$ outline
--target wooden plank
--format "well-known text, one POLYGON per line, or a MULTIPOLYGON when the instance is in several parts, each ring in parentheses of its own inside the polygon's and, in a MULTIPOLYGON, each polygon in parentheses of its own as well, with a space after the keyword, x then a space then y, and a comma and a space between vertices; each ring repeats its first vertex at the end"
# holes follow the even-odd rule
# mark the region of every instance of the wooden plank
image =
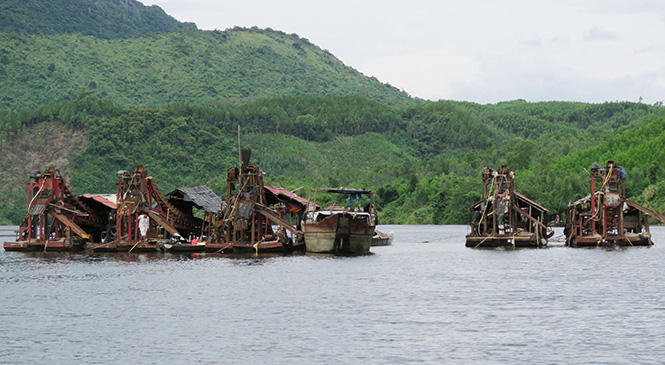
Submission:
POLYGON ((173 235, 178 234, 180 233, 170 224, 157 213, 152 211, 148 211, 148 213, 149 217, 156 221, 158 224, 168 231, 168 232, 173 235))
POLYGON ((625 199, 625 203, 630 206, 640 211, 657 219, 662 223, 665 224, 665 216, 652 210, 642 206, 638 204, 627 199, 625 199))
POLYGON ((288 230, 294 234, 300 234, 301 232, 299 231, 288 222, 285 220, 277 216, 266 210, 262 206, 258 205, 256 207, 257 212, 264 216, 274 223, 283 227, 288 230))
POLYGON ((85 239, 89 239, 91 237, 86 232, 75 223, 65 216, 63 214, 55 212, 51 212, 52 216, 59 221, 69 228, 75 233, 81 237, 85 239))
POLYGON ((511 208, 515 211, 523 215, 530 220, 540 226, 546 229, 549 233, 553 232, 551 228, 548 227, 530 215, 529 213, 525 212, 511 204, 511 208))

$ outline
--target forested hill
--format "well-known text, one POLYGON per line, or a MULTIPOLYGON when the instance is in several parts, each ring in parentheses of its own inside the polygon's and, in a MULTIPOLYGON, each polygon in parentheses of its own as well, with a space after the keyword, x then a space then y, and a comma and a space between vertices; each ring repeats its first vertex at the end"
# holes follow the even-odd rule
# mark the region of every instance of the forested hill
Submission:
POLYGON ((89 35, 104 39, 121 38, 127 38, 145 34, 172 32, 183 28, 192 29, 197 27, 192 23, 182 23, 169 16, 158 6, 146 6, 135 0, 1 0, 0 5, 0 32, 14 32, 30 34, 74 34, 89 35))
POLYGON ((201 31, 192 23, 182 23, 171 17, 157 6, 146 6, 135 0, 3 0, 0 4, 0 110, 31 109, 53 101, 74 99, 83 93, 91 93, 101 98, 132 106, 162 106, 175 103, 200 104, 230 103, 284 95, 328 96, 333 95, 357 95, 389 105, 406 105, 420 102, 404 92, 345 65, 332 54, 297 35, 266 29, 237 27, 223 31, 201 31))
POLYGON ((470 206, 481 198, 480 170, 506 164, 517 173, 516 188, 555 213, 562 213, 568 202, 587 194, 587 177, 583 171, 590 163, 612 158, 626 169, 629 198, 650 203, 659 211, 665 211, 665 170, 658 166, 663 151, 665 107, 625 102, 594 104, 570 102, 529 103, 520 100, 488 105, 451 101, 423 102, 390 85, 368 78, 301 36, 268 29, 236 28, 223 31, 202 31, 172 19, 156 7, 146 7, 133 0, 84 0, 26 1, 6 0, 0 3, 0 177, 0 224, 17 224, 26 213, 25 181, 29 173, 55 165, 68 180, 76 193, 113 193, 117 170, 131 170, 137 165, 145 165, 162 191, 204 184, 223 195, 227 168, 236 162, 238 154, 237 127, 241 126, 243 146, 253 149, 253 159, 266 173, 266 184, 281 185, 288 189, 346 186, 376 190, 382 223, 468 223, 470 206))
POLYGON ((75 98, 83 92, 90 92, 102 98, 133 106, 157 106, 175 103, 210 104, 284 95, 309 95, 313 96, 356 95, 391 105, 417 103, 409 95, 374 78, 370 78, 345 65, 333 55, 297 35, 270 30, 235 28, 224 31, 184 31, 124 39, 109 40, 73 34, 43 35, 0 33, 0 110, 32 108, 51 101, 75 98))
POLYGON ((76 193, 114 192, 115 171, 132 169, 139 164, 146 165, 162 191, 203 184, 224 195, 225 170, 237 160, 237 125, 241 126, 243 146, 253 149, 253 159, 266 173, 266 184, 283 186, 289 189, 343 186, 369 188, 377 192, 382 223, 467 223, 469 218, 469 207, 481 197, 480 173, 484 167, 509 166, 517 172, 516 186, 519 191, 541 203, 553 212, 562 213, 568 203, 588 193, 588 180, 583 169, 592 163, 613 159, 626 168, 629 197, 639 202, 649 201, 658 211, 665 211, 665 199, 660 198, 665 191, 665 170, 657 168, 664 136, 665 108, 635 103, 611 103, 597 104, 554 102, 532 103, 517 101, 488 105, 449 101, 430 102, 404 107, 394 107, 356 96, 288 96, 255 100, 233 105, 174 105, 156 108, 128 107, 87 94, 70 101, 61 101, 18 113, 0 111, 0 170, 4 171, 0 188, 0 222, 15 223, 25 214, 25 180, 29 173, 55 164, 68 178, 76 193))

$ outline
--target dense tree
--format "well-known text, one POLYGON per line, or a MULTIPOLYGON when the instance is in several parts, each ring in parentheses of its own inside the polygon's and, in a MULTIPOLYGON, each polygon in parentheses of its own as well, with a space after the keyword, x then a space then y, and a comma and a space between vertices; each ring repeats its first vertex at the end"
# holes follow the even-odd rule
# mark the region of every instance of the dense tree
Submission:
MULTIPOLYGON (((49 34, 72 33, 87 35, 108 39, 117 38, 127 38, 143 34, 173 32, 183 28, 196 29, 195 25, 191 23, 181 23, 169 16, 160 8, 156 6, 146 6, 135 0, 79 0, 75 1, 67 0, 3 0, 0 4, 0 31, 33 34, 49 34)), ((55 65, 51 64, 48 70, 55 71, 55 65)))
MULTIPOLYGON (((465 223, 469 217, 469 206, 481 197, 481 168, 507 164, 517 172, 517 189, 555 212, 562 213, 568 202, 588 193, 588 178, 582 168, 612 158, 623 166, 628 174, 627 186, 630 197, 665 211, 665 199, 661 199, 663 174, 657 163, 663 151, 659 146, 665 142, 665 113, 663 108, 626 103, 587 104, 573 103, 533 103, 515 102, 486 105, 445 101, 425 103, 418 106, 392 107, 357 96, 287 96, 206 106, 181 104, 150 108, 129 107, 85 93, 71 100, 50 103, 31 110, 0 113, 0 131, 7 161, 14 164, 33 155, 28 146, 44 146, 41 153, 61 158, 40 163, 64 163, 76 192, 113 192, 116 171, 132 169, 139 164, 146 165, 162 190, 204 183, 223 195, 226 168, 237 161, 237 126, 241 127, 241 145, 253 149, 253 158, 267 174, 266 182, 305 192, 311 187, 350 186, 375 189, 378 193, 382 223, 465 223), (80 136, 75 148, 49 150, 74 136, 80 136), (545 130, 523 133, 520 124, 530 125, 541 121, 545 130), (40 134, 47 124, 54 132, 49 135, 40 134), (574 111, 594 111, 586 117, 574 111), (511 113, 503 113, 513 103, 511 113), (584 128, 577 122, 585 118, 584 128)), ((4 174, 0 192, 6 203, 0 210, 0 222, 14 221, 24 213, 24 176, 4 174)))
MULTIPOLYGON (((407 105, 419 102, 395 88, 368 77, 345 65, 328 52, 302 39, 302 50, 298 51, 289 45, 299 36, 268 30, 235 28, 224 31, 188 30, 123 39, 104 39, 76 34, 42 35, 0 32, 0 110, 31 109, 47 103, 64 99, 74 99, 83 91, 91 92, 101 98, 113 100, 124 105, 157 107, 172 104, 227 104, 283 95, 309 95, 313 96, 356 95, 390 105, 407 105)), ((369 115, 363 113, 352 117, 359 121, 369 115)))

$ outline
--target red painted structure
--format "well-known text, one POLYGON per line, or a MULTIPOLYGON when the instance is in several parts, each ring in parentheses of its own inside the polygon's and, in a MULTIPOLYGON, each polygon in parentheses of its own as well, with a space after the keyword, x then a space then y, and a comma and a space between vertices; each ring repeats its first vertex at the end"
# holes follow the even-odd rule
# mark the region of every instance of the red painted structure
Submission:
POLYGON ((100 241, 108 222, 108 213, 111 208, 98 206, 92 207, 86 204, 70 190, 61 174, 55 167, 51 166, 42 173, 36 173, 31 176, 27 185, 28 211, 19 228, 17 242, 4 242, 4 249, 8 251, 64 251, 72 249, 83 249, 87 242, 100 241))
POLYGON ((583 198, 569 204, 566 215, 566 224, 565 233, 567 246, 576 247, 590 247, 604 245, 635 246, 649 246, 653 244, 649 228, 649 215, 665 223, 665 216, 629 200, 625 196, 625 187, 623 180, 626 176, 622 167, 609 160, 603 169, 595 163, 591 168, 590 177, 590 194, 583 198), (598 189, 596 183, 600 183, 598 189))

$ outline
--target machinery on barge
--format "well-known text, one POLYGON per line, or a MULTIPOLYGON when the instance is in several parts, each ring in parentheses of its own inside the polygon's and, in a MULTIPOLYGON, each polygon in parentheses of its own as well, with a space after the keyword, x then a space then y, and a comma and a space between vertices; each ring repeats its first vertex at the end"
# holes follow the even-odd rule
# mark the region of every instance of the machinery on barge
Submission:
POLYGON ((81 199, 72 193, 60 171, 51 166, 42 173, 36 172, 31 175, 27 184, 28 209, 26 217, 22 219, 15 242, 4 242, 5 251, 58 251, 79 250, 85 248, 87 241, 101 240, 104 230, 108 224, 111 207, 101 204, 88 205, 81 199))
POLYGON ((221 200, 204 186, 190 189, 179 189, 170 194, 176 196, 175 192, 180 192, 177 207, 160 192, 144 165, 139 165, 133 173, 126 171, 119 171, 117 175, 116 192, 117 208, 102 243, 90 243, 87 248, 94 251, 149 252, 159 251, 188 252, 201 252, 205 250, 205 245, 199 245, 195 240, 194 245, 185 238, 203 235, 210 226, 214 212, 204 210, 204 218, 195 217, 191 207, 197 203, 191 198, 189 204, 185 204, 182 198, 183 191, 187 192, 191 190, 191 194, 206 195, 216 197, 217 204, 221 205, 221 200), (144 215, 147 222, 146 234, 142 237, 139 231, 138 223, 140 215, 144 215))
POLYGON ((214 206, 221 207, 221 200, 205 186, 176 190, 169 199, 163 196, 144 166, 139 165, 133 173, 121 171, 117 174, 116 195, 102 195, 84 194, 80 196, 73 194, 58 170, 51 166, 42 173, 33 173, 27 185, 28 197, 28 213, 19 227, 16 242, 4 242, 4 249, 8 251, 64 251, 79 250, 116 252, 175 251, 193 252, 205 250, 205 245, 192 244, 183 237, 200 236, 211 230, 213 214, 218 211, 214 206), (200 195, 212 196, 205 205, 204 218, 195 217, 191 206, 202 208, 200 195), (139 233, 138 218, 142 213, 146 216, 147 229, 144 238, 139 233), (181 190, 189 193, 188 197, 199 194, 195 199, 178 203, 174 201, 181 190))
POLYGON ((553 235, 554 231, 548 227, 545 222, 548 210, 516 191, 514 185, 514 172, 509 170, 504 164, 497 172, 487 167, 482 171, 483 191, 483 199, 472 206, 473 219, 470 224, 471 233, 466 236, 466 246, 475 248, 520 247, 540 248, 547 246, 547 239, 553 235))
POLYGON ((177 189, 165 195, 160 192, 144 165, 138 165, 133 172, 119 171, 117 175, 116 193, 103 195, 84 194, 80 196, 73 194, 58 170, 51 166, 42 173, 33 173, 27 185, 28 199, 28 213, 18 230, 16 242, 4 242, 6 251, 58 251, 85 250, 93 252, 185 252, 272 251, 287 252, 304 248, 303 234, 297 226, 310 202, 278 186, 264 186, 262 173, 257 164, 248 162, 252 151, 244 150, 241 167, 230 167, 227 172, 227 201, 223 202, 217 195, 205 186, 177 189))
POLYGON ((626 198, 624 179, 626 175, 622 167, 610 160, 602 167, 595 163, 591 166, 590 175, 591 193, 583 198, 569 204, 566 214, 566 223, 564 233, 566 237, 566 245, 573 247, 595 247, 603 245, 632 246, 648 246, 653 245, 649 228, 649 217, 652 217, 665 224, 665 216, 642 206, 626 198), (597 183, 601 183, 597 189, 597 183))
POLYGON ((263 178, 264 174, 255 163, 250 163, 251 150, 244 148, 241 152, 241 161, 240 168, 234 166, 229 168, 227 172, 227 201, 220 213, 216 215, 210 240, 206 244, 206 251, 215 253, 228 251, 283 252, 304 249, 304 243, 301 230, 287 219, 285 215, 294 214, 301 214, 304 210, 304 205, 309 203, 292 193, 278 187, 268 187, 264 186, 263 178), (281 212, 276 208, 281 202, 281 212))

